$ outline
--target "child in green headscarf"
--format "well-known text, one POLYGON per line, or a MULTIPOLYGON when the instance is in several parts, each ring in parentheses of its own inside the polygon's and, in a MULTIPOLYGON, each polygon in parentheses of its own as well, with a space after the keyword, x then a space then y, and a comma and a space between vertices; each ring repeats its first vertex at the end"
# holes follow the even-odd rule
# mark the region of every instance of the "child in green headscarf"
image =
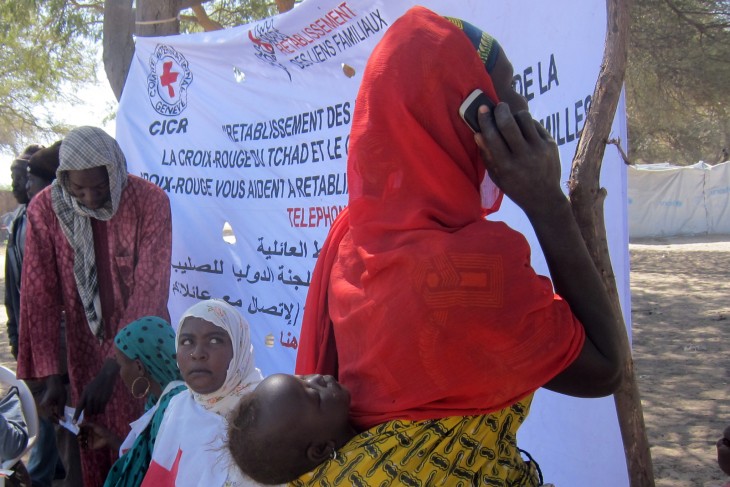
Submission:
POLYGON ((120 456, 110 471, 105 482, 104 487, 128 487, 140 485, 149 465, 155 438, 166 409, 172 397, 186 389, 177 365, 175 347, 175 333, 168 322, 159 317, 149 316, 133 322, 118 332, 115 339, 115 351, 121 378, 132 395, 138 399, 146 398, 145 414, 131 424, 131 431, 123 442, 105 428, 94 424, 84 424, 79 439, 83 446, 94 448, 105 446, 112 448, 119 447, 120 456))

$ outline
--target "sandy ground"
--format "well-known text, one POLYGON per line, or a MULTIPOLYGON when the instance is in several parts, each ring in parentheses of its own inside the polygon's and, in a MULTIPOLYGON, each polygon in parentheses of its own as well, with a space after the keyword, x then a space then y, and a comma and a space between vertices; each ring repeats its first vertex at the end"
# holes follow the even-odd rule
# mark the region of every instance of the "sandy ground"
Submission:
MULTIPOLYGON (((634 242, 630 245, 633 337, 635 368, 642 397, 647 434, 651 448, 657 487, 716 487, 729 479, 717 468, 715 444, 725 426, 730 424, 730 397, 728 383, 730 376, 730 348, 728 331, 730 327, 730 235, 717 237, 654 239, 634 242)), ((15 364, 7 346, 4 308, 0 313, 0 363, 14 369, 15 364)), ((4 247, 0 247, 0 256, 4 256, 4 247)), ((5 284, 0 280, 0 293, 5 284)))
POLYGON ((714 487, 729 479, 717 468, 715 444, 725 426, 730 425, 730 397, 728 383, 730 376, 730 345, 728 341, 730 328, 730 235, 712 237, 639 240, 630 245, 633 337, 633 351, 657 486, 688 487, 714 487))

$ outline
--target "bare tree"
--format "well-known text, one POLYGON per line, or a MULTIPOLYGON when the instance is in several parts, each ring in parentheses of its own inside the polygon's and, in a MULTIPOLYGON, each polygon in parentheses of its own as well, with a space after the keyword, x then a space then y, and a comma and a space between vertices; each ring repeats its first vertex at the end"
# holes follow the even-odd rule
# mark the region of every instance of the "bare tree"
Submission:
POLYGON ((618 320, 615 325, 622 330, 623 345, 628 351, 623 373, 623 380, 618 392, 614 395, 629 474, 630 486, 635 487, 654 487, 653 467, 644 422, 641 401, 635 376, 628 337, 622 313, 614 274, 609 255, 604 218, 604 205, 606 190, 598 185, 602 162, 624 79, 626 70, 628 45, 629 13, 632 0, 607 0, 607 33, 603 61, 592 99, 591 107, 574 157, 569 185, 569 192, 574 214, 588 248, 609 292, 618 320))

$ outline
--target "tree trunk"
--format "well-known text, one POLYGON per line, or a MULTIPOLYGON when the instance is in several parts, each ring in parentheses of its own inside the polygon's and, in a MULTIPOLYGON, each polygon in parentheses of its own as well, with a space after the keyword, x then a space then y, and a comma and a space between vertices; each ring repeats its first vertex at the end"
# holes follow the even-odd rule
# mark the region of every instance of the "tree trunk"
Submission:
MULTIPOLYGON (((179 21, 177 17, 181 7, 181 0, 137 0, 137 8, 135 13, 132 0, 105 0, 104 5, 103 36, 103 60, 106 74, 116 98, 120 99, 134 52, 133 33, 142 36, 165 36, 179 33, 179 21)), ((203 0, 195 3, 203 3, 208 0, 203 0)))
POLYGON ((134 31, 134 16, 132 6, 132 0, 105 0, 104 5, 103 34, 103 59, 106 75, 115 96, 119 100, 122 92, 134 51, 133 35, 134 31))
POLYGON ((147 37, 164 36, 178 34, 180 23, 178 17, 180 10, 180 0, 137 0, 136 19, 136 32, 138 36, 147 37))
POLYGON ((616 324, 621 330, 623 345, 627 351, 622 384, 614 396, 623 442, 631 487, 654 487, 653 467, 644 424, 641 402, 634 372, 629 339, 621 310, 615 278, 610 259, 606 235, 603 206, 606 195, 605 189, 599 186, 601 165, 622 87, 625 74, 627 58, 629 15, 631 0, 607 0, 607 34, 603 62, 592 99, 590 110, 573 160, 569 189, 574 214, 588 248, 609 292, 618 320, 616 324))

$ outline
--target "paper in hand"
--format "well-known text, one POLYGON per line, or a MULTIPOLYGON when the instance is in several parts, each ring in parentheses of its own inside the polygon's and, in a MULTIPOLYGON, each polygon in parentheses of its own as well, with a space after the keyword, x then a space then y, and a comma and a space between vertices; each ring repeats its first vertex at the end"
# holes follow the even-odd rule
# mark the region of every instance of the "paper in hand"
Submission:
POLYGON ((65 406, 64 411, 64 417, 59 422, 60 425, 71 431, 74 435, 78 435, 79 431, 79 426, 83 421, 84 415, 83 410, 76 424, 73 423, 73 418, 76 410, 73 407, 65 406))

